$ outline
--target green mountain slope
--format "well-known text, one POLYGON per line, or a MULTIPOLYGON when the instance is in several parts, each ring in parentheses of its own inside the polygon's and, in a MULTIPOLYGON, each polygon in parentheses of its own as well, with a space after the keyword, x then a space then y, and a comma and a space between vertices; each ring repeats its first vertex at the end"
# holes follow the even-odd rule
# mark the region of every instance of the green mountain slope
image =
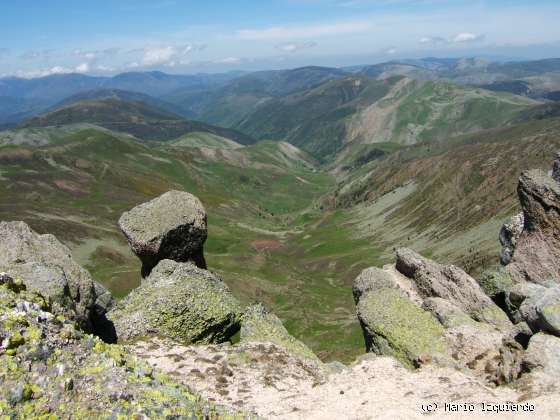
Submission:
POLYGON ((201 146, 191 138, 165 143, 141 143, 132 138, 93 126, 74 126, 25 129, 0 133, 0 220, 24 220, 40 232, 51 232, 70 246, 76 258, 90 270, 95 278, 105 284, 118 296, 122 296, 138 284, 140 277, 140 263, 130 252, 124 236, 118 231, 117 221, 122 212, 172 189, 183 189, 199 196, 208 211, 210 232, 205 251, 209 267, 221 274, 233 290, 245 303, 260 300, 281 316, 290 330, 320 352, 323 357, 349 360, 362 351, 363 338, 355 318, 351 290, 339 280, 349 268, 344 264, 329 270, 309 270, 310 265, 316 264, 316 256, 303 257, 304 250, 292 245, 292 241, 304 235, 303 224, 322 218, 318 200, 335 186, 330 174, 318 171, 312 158, 290 144, 279 142, 266 142, 244 147, 224 148, 201 146))
POLYGON ((263 105, 236 126, 240 130, 261 139, 275 139, 287 141, 312 153, 321 158, 332 156, 341 149, 345 139, 347 122, 351 116, 368 105, 384 97, 400 79, 396 78, 380 81, 362 77, 354 76, 338 80, 328 81, 313 89, 300 92, 268 102, 263 105))
POLYGON ((53 110, 79 102, 84 101, 112 99, 128 102, 137 102, 146 104, 147 106, 160 109, 169 113, 178 115, 185 118, 191 118, 195 115, 193 113, 183 109, 179 106, 153 97, 142 93, 117 89, 106 89, 100 88, 77 93, 67 98, 52 107, 53 110))
MULTIPOLYGON (((398 76, 387 79, 377 80, 361 76, 354 76, 343 79, 327 82, 313 89, 266 102, 235 127, 259 139, 281 139, 296 145, 323 159, 332 158, 342 150, 354 147, 359 144, 384 143, 412 144, 425 141, 437 141, 451 136, 509 124, 518 118, 519 113, 539 103, 530 99, 503 93, 498 93, 441 82, 411 80, 398 76)), ((343 155, 351 152, 344 150, 343 155)))
POLYGON ((235 125, 248 114, 270 99, 287 95, 295 92, 312 88, 328 80, 344 77, 347 72, 332 68, 311 66, 287 70, 257 72, 239 77, 222 86, 217 86, 210 89, 180 89, 164 97, 165 100, 194 112, 198 119, 210 123, 230 127, 235 125))
POLYGON ((192 132, 206 132, 231 139, 241 144, 250 144, 255 141, 248 136, 234 130, 218 127, 195 121, 186 120, 177 115, 153 106, 144 102, 122 100, 119 96, 94 100, 84 100, 68 104, 47 113, 30 119, 21 124, 21 128, 57 126, 69 124, 85 123, 96 124, 111 130, 127 133, 144 140, 170 140, 192 132))
POLYGON ((338 209, 347 209, 348 223, 353 226, 357 237, 373 241, 380 247, 383 260, 391 260, 391 247, 404 246, 413 248, 425 254, 456 263, 475 273, 498 263, 499 248, 498 233, 502 223, 510 216, 519 211, 516 190, 518 177, 521 171, 532 168, 549 169, 548 164, 560 147, 560 118, 548 118, 457 137, 446 141, 401 147, 388 153, 384 158, 372 160, 361 166, 354 165, 351 171, 341 177, 338 188, 332 198, 338 209))

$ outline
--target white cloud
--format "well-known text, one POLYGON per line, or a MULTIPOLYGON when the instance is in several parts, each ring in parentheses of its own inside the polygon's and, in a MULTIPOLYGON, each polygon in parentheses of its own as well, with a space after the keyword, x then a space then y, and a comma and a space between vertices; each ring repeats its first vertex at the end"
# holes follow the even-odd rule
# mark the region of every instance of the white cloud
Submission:
POLYGON ((389 48, 385 50, 385 54, 391 55, 395 55, 398 51, 396 48, 392 47, 389 48))
POLYGON ((237 37, 242 40, 257 41, 310 38, 325 36, 333 36, 337 35, 361 33, 372 29, 372 24, 364 21, 349 21, 347 22, 339 22, 337 23, 294 26, 278 26, 261 29, 245 29, 237 31, 237 37))
POLYGON ((172 67, 181 64, 187 64, 191 61, 185 58, 193 52, 202 50, 206 47, 203 45, 196 45, 186 44, 184 45, 174 46, 170 45, 164 46, 147 46, 141 51, 143 52, 142 63, 145 66, 151 66, 164 65, 172 67))
POLYGON ((452 42, 457 43, 467 43, 480 41, 484 39, 484 35, 476 34, 468 32, 458 33, 454 38, 453 36, 452 42))
POLYGON ((426 36, 421 38, 419 41, 422 44, 444 44, 449 42, 444 38, 439 36, 438 36, 426 36))
POLYGON ((89 71, 90 69, 90 67, 88 63, 80 63, 75 69, 76 72, 79 73, 85 73, 89 71))
POLYGON ((20 58, 24 60, 47 60, 53 57, 54 55, 54 51, 52 50, 43 50, 41 51, 29 50, 20 55, 20 58))
POLYGON ((237 64, 241 63, 242 60, 240 58, 236 57, 225 57, 227 58, 219 59, 214 61, 215 64, 237 64))
POLYGON ((72 69, 61 66, 54 66, 54 67, 43 69, 30 70, 22 71, 18 71, 15 75, 22 78, 36 78, 59 74, 63 74, 72 73, 73 71, 72 69))
POLYGON ((108 49, 96 50, 90 50, 74 49, 71 53, 72 56, 77 57, 83 60, 92 61, 107 58, 113 58, 119 53, 120 49, 118 48, 106 48, 108 49))
POLYGON ((281 44, 276 46, 276 48, 285 52, 292 53, 305 49, 313 48, 313 47, 317 46, 317 42, 295 42, 291 43, 287 43, 281 44))
POLYGON ((116 70, 113 67, 101 65, 97 65, 99 66, 96 66, 95 70, 102 72, 112 72, 116 70))

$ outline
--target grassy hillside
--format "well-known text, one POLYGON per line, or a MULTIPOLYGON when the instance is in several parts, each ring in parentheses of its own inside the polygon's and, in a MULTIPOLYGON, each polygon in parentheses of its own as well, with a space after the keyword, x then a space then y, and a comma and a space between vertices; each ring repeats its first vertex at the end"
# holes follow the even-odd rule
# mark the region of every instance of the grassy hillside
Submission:
POLYGON ((46 113, 28 120, 20 126, 24 128, 37 127, 60 126, 70 124, 85 123, 96 124, 111 130, 127 133, 144 140, 167 140, 174 139, 192 132, 206 132, 216 135, 229 138, 239 143, 248 144, 255 142, 252 138, 234 130, 213 126, 203 123, 184 119, 178 115, 158 108, 149 103, 137 101, 123 100, 119 95, 100 99, 82 100, 65 105, 46 113))
MULTIPOLYGON (((411 80, 398 76, 381 80, 360 76, 354 76, 327 82, 315 88, 266 102, 235 127, 259 139, 279 139, 287 141, 304 149, 321 159, 330 160, 343 149, 355 148, 359 144, 384 143, 413 144, 424 141, 438 141, 458 134, 507 125, 516 120, 521 112, 539 104, 531 99, 504 93, 498 93, 441 82, 411 80)), ((354 152, 346 150, 343 155, 354 152)))
POLYGON ((153 97, 142 93, 117 89, 106 89, 100 88, 81 92, 66 98, 62 101, 52 107, 53 110, 79 102, 83 101, 100 100, 113 99, 119 101, 142 103, 150 107, 159 109, 168 113, 178 115, 185 118, 191 118, 195 115, 193 113, 183 109, 179 106, 153 97))
POLYGON ((165 96, 166 100, 191 111, 202 121, 223 126, 232 127, 261 105, 271 99, 284 96, 298 91, 310 89, 328 80, 344 77, 347 72, 332 68, 312 66, 287 70, 257 72, 239 77, 222 86, 216 86, 210 89, 181 89, 165 96))
POLYGON ((346 135, 346 125, 352 115, 360 110, 384 97, 400 79, 396 78, 379 81, 360 76, 353 76, 342 79, 329 81, 313 89, 299 92, 285 97, 269 101, 263 105, 236 126, 239 130, 261 139, 275 139, 287 141, 312 153, 316 156, 322 158, 331 157, 342 148, 346 135))
MULTIPOLYGON (((330 235, 338 248, 345 245, 343 230, 323 234, 315 241, 318 246, 307 255, 305 224, 319 224, 324 216, 318 203, 334 186, 332 176, 316 170, 313 159, 293 146, 283 142, 266 142, 247 147, 221 148, 201 147, 192 137, 172 143, 140 143, 134 139, 92 126, 75 126, 26 129, 0 135, 0 220, 24 220, 40 232, 53 233, 70 246, 77 259, 118 296, 122 296, 139 283, 140 263, 130 252, 123 236, 117 229, 117 220, 123 211, 172 189, 184 189, 199 196, 208 210, 210 233, 205 249, 209 268, 221 273, 236 294, 245 302, 261 300, 281 317, 292 332, 316 349, 323 357, 349 360, 362 351, 362 337, 355 316, 348 280, 354 274, 351 264, 331 264, 329 246, 321 245, 330 235)), ((359 257, 343 251, 344 259, 354 260, 359 257)))
POLYGON ((383 250, 383 259, 390 259, 392 246, 408 246, 439 259, 456 262, 470 271, 476 273, 498 262, 499 245, 497 235, 502 223, 509 216, 519 211, 516 190, 518 177, 523 169, 542 168, 548 170, 555 153, 560 147, 560 118, 550 118, 525 123, 506 128, 488 130, 439 142, 397 147, 383 159, 373 160, 341 176, 338 189, 332 197, 336 208, 349 208, 348 222, 355 230, 357 237, 372 240, 383 250))

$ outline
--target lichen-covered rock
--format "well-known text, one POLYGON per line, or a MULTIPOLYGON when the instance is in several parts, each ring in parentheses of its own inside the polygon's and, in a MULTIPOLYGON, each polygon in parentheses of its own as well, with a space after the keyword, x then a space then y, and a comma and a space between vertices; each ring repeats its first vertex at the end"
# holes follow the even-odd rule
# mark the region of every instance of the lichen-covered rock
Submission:
POLYGON ((260 304, 256 304, 251 306, 246 310, 241 323, 240 341, 243 343, 255 342, 266 343, 272 343, 284 349, 288 352, 296 356, 311 360, 316 363, 321 363, 318 358, 306 345, 289 334, 279 318, 275 315, 269 312, 260 304))
POLYGON ((560 338, 542 333, 538 333, 531 338, 524 360, 527 369, 532 370, 540 368, 544 370, 548 373, 558 378, 560 385, 560 338))
POLYGON ((524 320, 531 328, 535 332, 543 331, 560 337, 560 286, 550 287, 541 287, 533 284, 532 287, 517 287, 510 293, 511 299, 517 302, 521 299, 515 299, 516 296, 526 295, 522 300, 519 309, 520 318, 524 320))
POLYGON ((518 195, 524 215, 524 228, 516 243, 515 250, 507 268, 516 282, 526 281, 543 284, 551 280, 555 282, 560 283, 560 236, 560 182, 541 170, 531 170, 523 173, 519 179, 518 190, 518 195))
POLYGON ((451 328, 462 325, 475 325, 476 322, 468 315, 459 308, 443 298, 428 298, 424 300, 422 308, 432 313, 445 328, 451 328))
POLYGON ((239 330, 242 313, 242 308, 225 283, 215 275, 190 263, 180 263, 169 260, 162 260, 152 271, 149 277, 144 280, 140 287, 133 291, 108 314, 108 318, 113 321, 120 343, 155 334, 171 338, 182 344, 198 343, 205 344, 226 342, 239 330))
POLYGON ((391 274, 384 270, 374 267, 370 267, 362 271, 358 277, 354 280, 352 289, 355 303, 357 304, 361 296, 371 291, 375 291, 384 288, 398 288, 398 286, 391 275, 391 274))
POLYGON ((515 340, 517 333, 512 332, 508 334, 498 330, 493 325, 475 321, 458 307, 441 298, 429 298, 424 301, 423 308, 431 312, 446 329, 444 337, 450 348, 453 359, 457 367, 470 369, 487 381, 496 384, 502 384, 509 383, 518 378, 521 372, 522 357, 523 349, 515 340))
POLYGON ((506 271, 504 267, 500 267, 483 272, 478 282, 485 293, 495 301, 499 299, 503 299, 503 296, 514 284, 510 274, 506 271))
POLYGON ((207 268, 203 253, 203 246, 207 236, 207 214, 200 200, 187 192, 170 191, 149 202, 142 204, 123 214, 119 220, 119 226, 126 237, 133 251, 142 262, 142 275, 146 277, 161 260, 168 259, 180 262, 192 262, 200 268, 207 268))
POLYGON ((70 250, 51 235, 40 235, 31 230, 29 226, 22 222, 0 222, 0 272, 4 271, 22 279, 29 290, 37 292, 51 299, 63 309, 79 323, 80 327, 103 336, 109 341, 114 340, 114 334, 106 324, 105 314, 113 305, 112 297, 106 289, 91 278, 90 274, 73 260, 70 250))
POLYGON ((503 328, 509 328, 511 324, 507 317, 484 292, 474 279, 458 267, 451 265, 441 265, 421 256, 410 249, 402 248, 397 250, 397 256, 396 267, 398 271, 413 280, 419 293, 423 298, 438 297, 445 299, 459 308, 477 321, 484 321, 503 328))
POLYGON ((9 272, 4 283, 0 285, 0 417, 5 418, 95 418, 104 419, 127 418, 244 418, 249 416, 204 401, 179 384, 128 353, 123 347, 104 343, 99 338, 86 334, 79 329, 77 324, 67 318, 43 296, 26 289, 25 284, 8 280, 9 272))
POLYGON ((375 293, 366 293, 359 301, 357 311, 364 335, 367 350, 378 354, 393 356, 409 367, 418 366, 431 360, 444 364, 450 359, 449 349, 443 337, 445 330, 433 316, 413 303, 398 290, 389 288, 378 289, 375 293))
POLYGON ((499 238, 502 248, 500 259, 502 264, 506 265, 510 263, 514 253, 517 242, 523 231, 524 225, 524 213, 520 213, 515 215, 508 221, 502 227, 499 234, 499 238))
POLYGON ((517 385, 517 387, 523 390, 526 394, 531 395, 548 394, 560 391, 560 338, 543 333, 538 333, 531 338, 523 360, 524 368, 528 373, 524 374, 517 385))

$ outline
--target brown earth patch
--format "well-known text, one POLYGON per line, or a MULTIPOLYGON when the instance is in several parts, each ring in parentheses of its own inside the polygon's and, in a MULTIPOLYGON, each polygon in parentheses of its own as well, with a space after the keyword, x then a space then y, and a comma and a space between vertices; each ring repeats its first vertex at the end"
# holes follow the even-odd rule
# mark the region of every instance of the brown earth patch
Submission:
POLYGON ((268 239, 266 239, 261 240, 256 240, 252 242, 251 243, 251 247, 257 251, 257 252, 266 251, 275 251, 280 249, 283 247, 282 243, 276 240, 268 239))
POLYGON ((0 150, 0 162, 5 163, 16 163, 31 160, 33 157, 33 153, 31 150, 15 148, 8 148, 4 150, 0 150))
POLYGON ((54 183, 58 188, 64 191, 74 195, 88 195, 90 192, 88 188, 77 183, 72 181, 66 180, 55 180, 54 183))

